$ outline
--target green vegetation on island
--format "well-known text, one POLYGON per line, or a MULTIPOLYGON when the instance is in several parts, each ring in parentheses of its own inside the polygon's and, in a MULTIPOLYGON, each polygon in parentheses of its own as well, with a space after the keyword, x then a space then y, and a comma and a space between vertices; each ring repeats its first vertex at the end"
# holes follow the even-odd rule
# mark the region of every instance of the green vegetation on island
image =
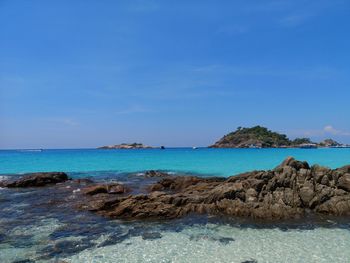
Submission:
POLYGON ((326 147, 342 147, 343 145, 331 139, 327 139, 319 143, 312 142, 310 138, 298 138, 291 140, 284 134, 277 133, 270 130, 265 127, 259 126, 255 126, 250 128, 238 127, 237 130, 228 134, 223 137, 213 145, 208 147, 215 148, 272 148, 303 147, 307 148, 326 147))

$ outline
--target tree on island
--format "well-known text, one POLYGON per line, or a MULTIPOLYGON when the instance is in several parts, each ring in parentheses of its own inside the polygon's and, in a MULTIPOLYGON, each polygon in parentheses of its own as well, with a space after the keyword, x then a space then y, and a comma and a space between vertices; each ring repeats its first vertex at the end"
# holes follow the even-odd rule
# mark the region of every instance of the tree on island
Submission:
POLYGON ((298 138, 294 139, 291 143, 293 145, 297 146, 303 144, 314 144, 314 142, 312 142, 310 138, 298 138))
POLYGON ((323 147, 341 146, 341 144, 331 139, 327 139, 320 143, 315 143, 309 138, 298 138, 291 140, 284 134, 272 131, 267 128, 258 125, 250 128, 242 127, 239 126, 236 131, 229 133, 223 137, 213 145, 208 147, 215 148, 268 148, 291 147, 298 147, 304 144, 315 144, 316 146, 323 147))

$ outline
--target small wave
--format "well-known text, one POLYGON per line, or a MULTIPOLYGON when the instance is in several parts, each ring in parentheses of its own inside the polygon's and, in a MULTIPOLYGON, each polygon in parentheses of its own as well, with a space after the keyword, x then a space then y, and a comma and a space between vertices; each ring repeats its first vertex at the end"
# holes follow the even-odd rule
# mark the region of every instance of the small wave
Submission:
POLYGON ((9 177, 7 176, 1 176, 0 174, 0 181, 4 181, 9 179, 9 177))
POLYGON ((44 150, 40 149, 27 149, 23 150, 18 150, 18 152, 41 152, 44 150))

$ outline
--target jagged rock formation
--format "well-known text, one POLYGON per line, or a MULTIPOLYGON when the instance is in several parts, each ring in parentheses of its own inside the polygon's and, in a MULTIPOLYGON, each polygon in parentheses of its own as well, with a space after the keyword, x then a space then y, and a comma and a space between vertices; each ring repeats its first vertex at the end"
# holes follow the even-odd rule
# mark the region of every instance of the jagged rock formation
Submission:
POLYGON ((2 181, 0 186, 9 188, 20 187, 32 187, 58 184, 53 189, 60 189, 65 192, 75 194, 74 198, 68 197, 64 200, 81 209, 93 211, 101 215, 112 218, 129 219, 171 219, 181 217, 191 213, 269 220, 300 218, 308 214, 340 216, 350 216, 350 165, 335 169, 331 169, 315 165, 311 167, 305 162, 298 161, 290 157, 273 170, 263 171, 254 171, 227 178, 203 178, 192 176, 174 176, 158 171, 148 171, 142 180, 148 181, 140 192, 140 185, 133 189, 133 184, 107 183, 97 183, 87 179, 69 180, 67 174, 57 172, 28 174, 16 180, 2 181))
POLYGON ((273 170, 265 171, 255 171, 228 178, 201 178, 190 176, 167 176, 151 186, 147 194, 126 195, 118 196, 106 193, 87 196, 85 201, 80 204, 81 208, 93 211, 111 218, 136 219, 168 219, 177 218, 190 213, 194 213, 265 219, 283 219, 298 218, 308 213, 322 214, 339 216, 350 215, 350 165, 334 170, 319 166, 310 167, 308 163, 298 161, 292 158, 288 158, 279 166, 273 170))

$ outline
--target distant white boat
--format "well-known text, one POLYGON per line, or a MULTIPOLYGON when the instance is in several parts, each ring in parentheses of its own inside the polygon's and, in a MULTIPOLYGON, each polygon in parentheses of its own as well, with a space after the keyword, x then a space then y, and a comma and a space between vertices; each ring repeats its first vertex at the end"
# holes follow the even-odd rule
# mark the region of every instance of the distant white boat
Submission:
POLYGON ((259 146, 255 145, 256 144, 251 144, 250 146, 249 144, 249 148, 256 149, 260 149, 263 147, 259 146))
POLYGON ((193 150, 194 148, 194 150, 199 148, 195 147, 192 147, 193 150))
POLYGON ((22 152, 41 152, 44 150, 42 149, 25 149, 21 150, 18 151, 22 152))

